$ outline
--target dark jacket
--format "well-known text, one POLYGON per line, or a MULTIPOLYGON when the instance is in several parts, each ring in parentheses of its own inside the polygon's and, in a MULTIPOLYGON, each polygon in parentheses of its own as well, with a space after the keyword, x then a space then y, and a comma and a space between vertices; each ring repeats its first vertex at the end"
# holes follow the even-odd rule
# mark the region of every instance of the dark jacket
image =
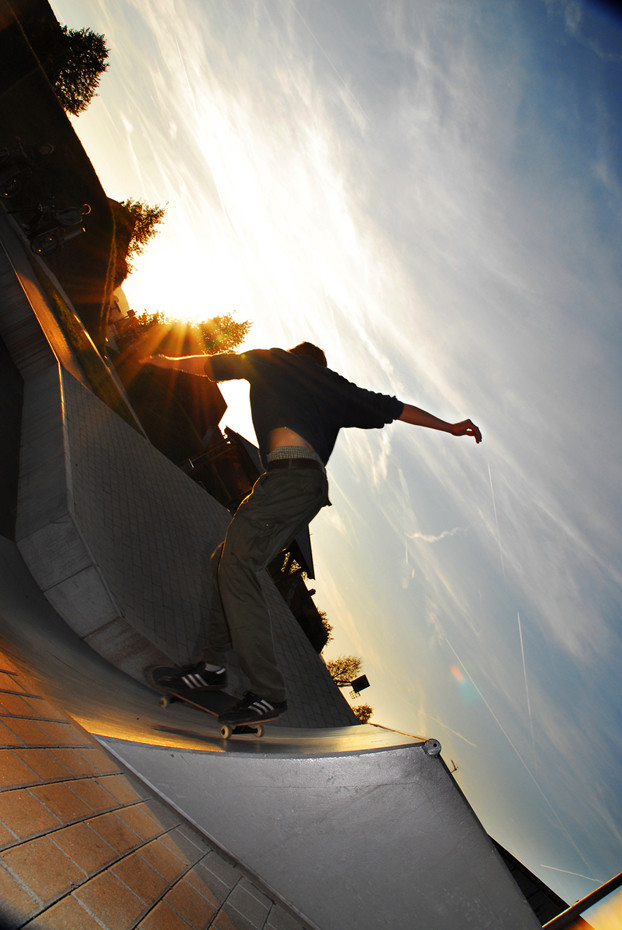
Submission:
POLYGON ((334 446, 339 430, 344 427, 379 428, 400 417, 404 405, 397 398, 363 389, 307 356, 295 354, 276 348, 266 350, 254 350, 240 354, 224 354, 211 357, 205 369, 214 381, 245 379, 250 382, 250 400, 252 417, 262 459, 266 463, 269 432, 279 427, 286 427, 294 431, 310 444, 326 465, 334 446))

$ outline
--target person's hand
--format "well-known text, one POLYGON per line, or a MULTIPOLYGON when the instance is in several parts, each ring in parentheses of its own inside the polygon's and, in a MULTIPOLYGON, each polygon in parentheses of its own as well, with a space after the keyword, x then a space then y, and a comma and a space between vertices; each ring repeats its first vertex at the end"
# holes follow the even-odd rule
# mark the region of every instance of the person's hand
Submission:
POLYGON ((474 436, 476 443, 480 443, 482 440, 482 435, 480 429, 469 419, 453 424, 452 423, 450 432, 455 436, 474 436))

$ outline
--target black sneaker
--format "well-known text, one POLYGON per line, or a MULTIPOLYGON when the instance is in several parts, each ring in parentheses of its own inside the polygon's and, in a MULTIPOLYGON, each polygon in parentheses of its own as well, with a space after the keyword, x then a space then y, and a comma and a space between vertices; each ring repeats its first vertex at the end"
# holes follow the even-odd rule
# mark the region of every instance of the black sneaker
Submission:
POLYGON ((224 690, 227 685, 227 671, 223 668, 216 672, 207 670, 204 661, 180 667, 156 667, 148 670, 148 676, 155 687, 162 690, 185 691, 207 691, 224 690))
POLYGON ((271 702, 251 692, 247 692, 241 700, 231 708, 218 716, 219 723, 235 726, 258 723, 275 719, 282 715, 287 709, 287 701, 271 702))

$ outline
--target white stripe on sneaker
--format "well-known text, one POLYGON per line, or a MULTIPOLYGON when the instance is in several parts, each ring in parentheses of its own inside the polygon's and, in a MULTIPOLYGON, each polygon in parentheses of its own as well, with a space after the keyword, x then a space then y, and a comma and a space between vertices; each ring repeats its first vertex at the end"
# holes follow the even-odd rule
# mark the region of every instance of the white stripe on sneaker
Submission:
POLYGON ((274 706, 264 699, 262 699, 257 701, 250 705, 249 710, 251 710, 260 716, 270 712, 274 710, 274 706))

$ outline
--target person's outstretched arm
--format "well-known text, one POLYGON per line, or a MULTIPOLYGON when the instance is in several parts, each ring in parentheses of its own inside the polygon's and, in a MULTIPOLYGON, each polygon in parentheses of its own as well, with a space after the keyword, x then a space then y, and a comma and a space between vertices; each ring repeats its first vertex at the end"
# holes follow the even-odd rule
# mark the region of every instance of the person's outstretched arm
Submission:
POLYGON ((404 404, 404 408, 399 418, 400 420, 409 424, 447 432, 455 436, 474 436, 476 443, 480 443, 482 440, 481 430, 469 419, 452 424, 437 417, 415 406, 408 404, 404 404))
POLYGON ((140 360, 142 364, 165 369, 182 371, 188 373, 199 376, 210 377, 206 365, 210 356, 206 355, 200 355, 181 357, 171 357, 160 355, 146 357, 140 360))

